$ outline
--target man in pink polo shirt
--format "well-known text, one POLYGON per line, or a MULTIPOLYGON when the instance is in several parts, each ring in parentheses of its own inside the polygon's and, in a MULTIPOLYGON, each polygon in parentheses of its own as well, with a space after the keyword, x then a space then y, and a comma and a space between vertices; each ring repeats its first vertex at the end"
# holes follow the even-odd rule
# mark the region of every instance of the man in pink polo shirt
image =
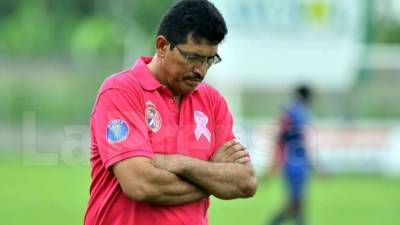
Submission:
POLYGON ((171 8, 161 22, 155 42, 156 50, 154 57, 140 57, 131 69, 113 75, 106 79, 100 89, 92 113, 90 122, 91 136, 91 178, 90 197, 85 216, 85 225, 208 225, 207 212, 210 194, 222 199, 244 198, 253 196, 256 190, 256 180, 246 148, 237 141, 232 131, 233 121, 232 116, 223 97, 211 86, 202 82, 209 67, 221 61, 217 51, 218 45, 225 37, 227 29, 223 18, 214 5, 206 0, 181 0, 171 8))

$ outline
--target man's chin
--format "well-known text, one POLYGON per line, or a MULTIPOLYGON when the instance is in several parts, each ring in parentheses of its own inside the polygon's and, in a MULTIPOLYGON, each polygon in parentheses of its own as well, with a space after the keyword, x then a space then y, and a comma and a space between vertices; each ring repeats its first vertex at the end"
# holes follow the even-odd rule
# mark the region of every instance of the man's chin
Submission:
POLYGON ((185 87, 180 89, 179 92, 180 95, 184 95, 189 93, 195 90, 197 86, 185 86, 185 87))

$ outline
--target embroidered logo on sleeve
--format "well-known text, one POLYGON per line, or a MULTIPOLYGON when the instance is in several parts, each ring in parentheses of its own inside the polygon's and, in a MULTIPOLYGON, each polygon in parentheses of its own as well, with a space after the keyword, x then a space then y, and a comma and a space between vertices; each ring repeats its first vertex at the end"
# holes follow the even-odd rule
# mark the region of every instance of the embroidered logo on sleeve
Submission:
POLYGON ((208 122, 209 119, 208 118, 203 112, 199 111, 195 111, 194 114, 194 118, 196 125, 196 127, 194 131, 195 132, 196 140, 199 141, 199 140, 202 135, 207 139, 210 144, 211 142, 211 134, 209 130, 208 130, 206 126, 208 122))
POLYGON ((161 128, 162 121, 159 113, 156 109, 154 104, 150 101, 147 101, 146 104, 145 115, 146 123, 149 129, 150 129, 154 132, 158 132, 161 128))
POLYGON ((127 124, 124 120, 118 119, 114 119, 109 122, 107 128, 107 141, 111 144, 115 144, 120 142, 126 139, 127 135, 128 137, 129 129, 127 124))

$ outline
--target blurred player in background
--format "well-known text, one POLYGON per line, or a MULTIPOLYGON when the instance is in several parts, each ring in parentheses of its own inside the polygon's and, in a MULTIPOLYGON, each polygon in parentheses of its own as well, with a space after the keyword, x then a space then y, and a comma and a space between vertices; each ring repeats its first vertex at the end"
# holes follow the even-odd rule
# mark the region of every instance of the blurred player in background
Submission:
POLYGON ((280 118, 280 127, 278 135, 276 148, 274 154, 274 161, 271 169, 267 174, 268 177, 279 169, 282 169, 288 193, 288 200, 281 211, 267 224, 274 225, 281 224, 291 217, 297 225, 301 225, 305 224, 303 208, 305 189, 310 166, 310 162, 306 150, 306 132, 305 128, 309 119, 309 105, 313 96, 312 90, 307 85, 303 85, 296 88, 293 99, 286 107, 280 118))

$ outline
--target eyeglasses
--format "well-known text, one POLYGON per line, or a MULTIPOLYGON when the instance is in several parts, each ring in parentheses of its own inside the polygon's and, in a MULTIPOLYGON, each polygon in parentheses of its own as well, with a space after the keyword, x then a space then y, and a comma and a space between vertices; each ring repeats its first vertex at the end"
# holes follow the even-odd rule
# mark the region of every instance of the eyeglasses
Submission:
POLYGON ((179 48, 175 43, 170 41, 171 45, 171 49, 173 49, 175 46, 180 53, 188 62, 192 64, 201 65, 205 63, 206 62, 208 67, 212 67, 211 66, 221 62, 222 61, 221 57, 217 54, 211 57, 202 56, 195 53, 193 53, 187 52, 179 48))

